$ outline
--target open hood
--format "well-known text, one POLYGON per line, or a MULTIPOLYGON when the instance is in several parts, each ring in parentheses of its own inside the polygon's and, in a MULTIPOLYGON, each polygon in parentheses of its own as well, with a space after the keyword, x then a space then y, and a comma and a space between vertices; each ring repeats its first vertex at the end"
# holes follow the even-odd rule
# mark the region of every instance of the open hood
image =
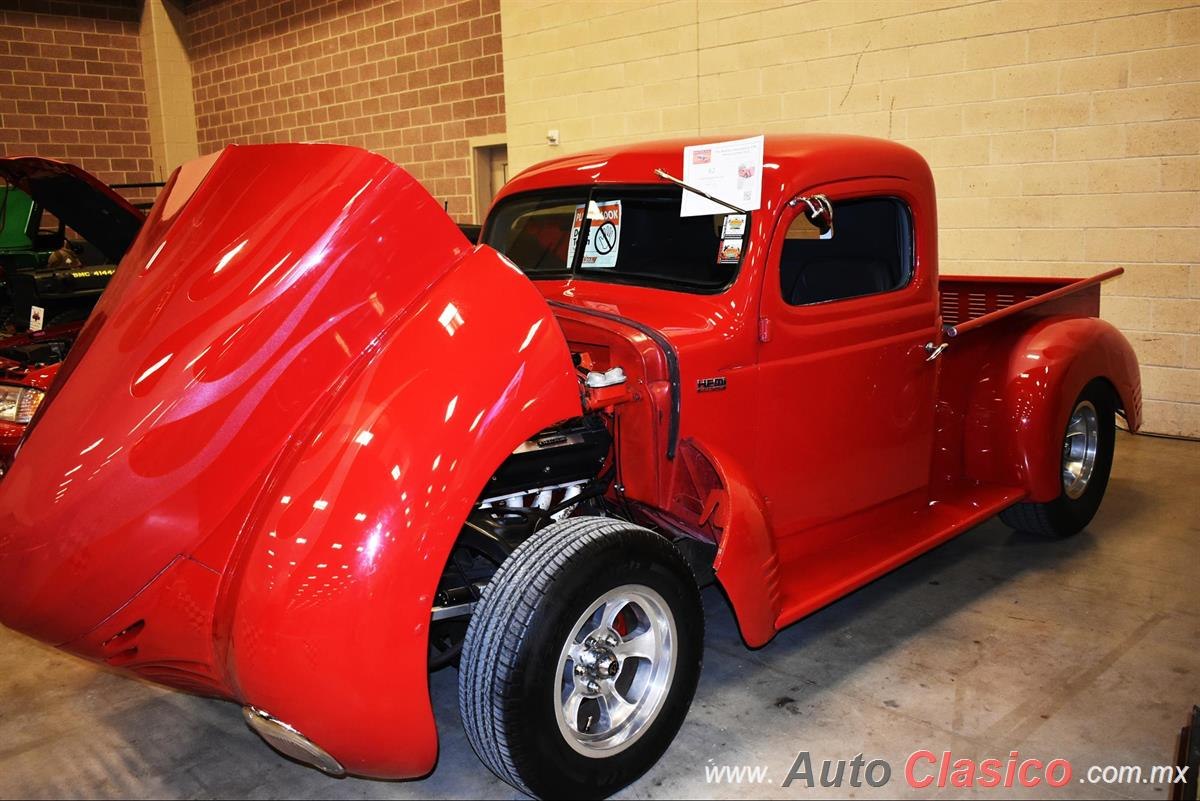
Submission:
MULTIPOLYGON (((0 621, 52 643, 66 643, 84 634, 120 607, 181 554, 220 571, 242 520, 246 518, 273 465, 321 403, 340 397, 333 388, 372 353, 388 329, 407 317, 429 288, 475 251, 438 204, 408 173, 376 154, 333 145, 236 146, 184 165, 172 176, 68 357, 44 408, 31 425, 20 455, 0 485, 0 621)), ((398 388, 445 356, 432 350, 408 353, 409 373, 394 377, 398 388)))
POLYGON ((145 215, 103 182, 78 166, 49 159, 34 157, 0 157, 0 177, 27 193, 39 204, 101 251, 113 263, 118 263, 132 244, 145 219, 145 215))

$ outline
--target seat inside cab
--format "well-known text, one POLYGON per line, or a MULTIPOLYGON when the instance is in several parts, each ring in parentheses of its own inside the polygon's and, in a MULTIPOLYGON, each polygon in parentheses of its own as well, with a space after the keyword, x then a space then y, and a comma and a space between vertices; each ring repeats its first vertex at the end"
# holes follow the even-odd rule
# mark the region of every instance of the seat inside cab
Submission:
POLYGON ((891 291, 907 285, 911 272, 912 253, 910 216, 905 205, 896 198, 868 198, 834 204, 834 224, 832 236, 822 239, 817 229, 802 215, 797 216, 789 228, 781 253, 780 274, 783 298, 791 305, 807 305, 891 291))

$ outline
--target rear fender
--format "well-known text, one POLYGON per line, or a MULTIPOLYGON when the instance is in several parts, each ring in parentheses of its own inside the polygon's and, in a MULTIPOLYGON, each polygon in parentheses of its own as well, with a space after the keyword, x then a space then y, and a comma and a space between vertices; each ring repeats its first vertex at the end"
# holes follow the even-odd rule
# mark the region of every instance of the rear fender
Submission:
POLYGON ((1116 393, 1118 409, 1122 410, 1131 430, 1137 431, 1141 424, 1140 372, 1134 351, 1123 335, 1107 321, 1091 317, 1049 319, 1034 326, 1016 340, 1011 349, 1004 403, 1012 434, 1012 464, 1018 480, 1027 490, 1031 501, 1046 502, 1058 497, 1061 491, 1060 463, 1062 438, 1075 402, 1085 386, 1095 378, 1107 379, 1116 393))
POLYGON ((578 386, 567 345, 545 302, 530 282, 493 252, 482 248, 430 289, 415 311, 386 333, 376 354, 345 384, 273 475, 219 601, 218 642, 226 643, 225 665, 241 700, 287 722, 338 759, 349 773, 385 778, 418 776, 433 769, 438 742, 427 684, 427 639, 433 594, 454 541, 490 476, 518 444, 541 429, 581 412, 578 386))

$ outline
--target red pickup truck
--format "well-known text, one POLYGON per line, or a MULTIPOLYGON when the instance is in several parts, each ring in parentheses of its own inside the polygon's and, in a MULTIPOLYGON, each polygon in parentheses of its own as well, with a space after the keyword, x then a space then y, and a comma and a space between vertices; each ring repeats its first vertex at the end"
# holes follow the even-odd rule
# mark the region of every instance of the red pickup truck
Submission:
POLYGON ((326 144, 229 147, 174 174, 77 342, 0 490, 0 622, 50 643, 168 685, 237 701, 251 726, 281 751, 333 774, 421 777, 435 766, 438 743, 426 671, 457 663, 462 717, 474 750, 497 775, 530 795, 606 796, 637 778, 663 754, 686 715, 700 672, 704 628, 698 586, 715 579, 728 597, 747 645, 760 647, 781 628, 995 514, 1021 529, 1063 537, 1086 527, 1103 498, 1113 456, 1115 414, 1140 425, 1139 373, 1129 343, 1098 315, 1100 280, 938 277, 936 203, 930 170, 916 151, 885 141, 845 136, 767 136, 760 208, 680 216, 685 189, 662 175, 679 172, 684 140, 575 155, 529 168, 504 187, 473 246, 409 174, 375 154, 326 144))

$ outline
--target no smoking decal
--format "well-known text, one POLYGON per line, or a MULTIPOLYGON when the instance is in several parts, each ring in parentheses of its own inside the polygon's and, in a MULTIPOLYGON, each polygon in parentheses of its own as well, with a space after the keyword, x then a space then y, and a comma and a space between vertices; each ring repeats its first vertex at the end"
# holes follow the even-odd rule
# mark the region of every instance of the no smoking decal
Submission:
POLYGON ((586 210, 583 204, 576 207, 568 253, 568 264, 573 264, 575 245, 580 227, 586 216, 591 227, 581 266, 588 269, 612 269, 616 267, 619 253, 621 221, 621 200, 593 201, 586 210))
POLYGON ((595 238, 595 249, 598 255, 606 255, 612 252, 617 243, 618 234, 616 226, 612 221, 605 221, 594 231, 593 235, 595 238))

